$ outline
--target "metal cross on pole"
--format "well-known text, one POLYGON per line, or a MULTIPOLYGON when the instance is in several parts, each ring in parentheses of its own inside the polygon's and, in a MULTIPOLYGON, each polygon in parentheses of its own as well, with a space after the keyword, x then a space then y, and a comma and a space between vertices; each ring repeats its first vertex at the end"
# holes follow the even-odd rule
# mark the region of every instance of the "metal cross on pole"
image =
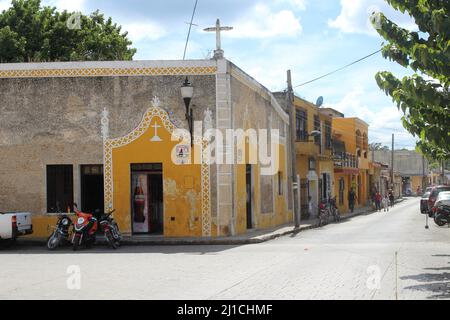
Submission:
POLYGON ((205 28, 204 31, 209 32, 216 32, 216 49, 214 52, 214 58, 217 59, 223 58, 223 51, 221 48, 221 31, 229 31, 233 29, 233 27, 230 27, 226 26, 222 27, 220 24, 220 19, 217 19, 215 27, 205 28))

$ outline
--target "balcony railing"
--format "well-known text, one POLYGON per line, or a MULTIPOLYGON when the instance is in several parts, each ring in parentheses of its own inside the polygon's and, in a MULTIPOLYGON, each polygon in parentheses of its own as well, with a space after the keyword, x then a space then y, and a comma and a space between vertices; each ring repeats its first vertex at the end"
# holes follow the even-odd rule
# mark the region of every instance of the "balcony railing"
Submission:
POLYGON ((347 153, 334 153, 333 158, 335 167, 346 168, 358 168, 359 166, 359 157, 353 154, 347 153))

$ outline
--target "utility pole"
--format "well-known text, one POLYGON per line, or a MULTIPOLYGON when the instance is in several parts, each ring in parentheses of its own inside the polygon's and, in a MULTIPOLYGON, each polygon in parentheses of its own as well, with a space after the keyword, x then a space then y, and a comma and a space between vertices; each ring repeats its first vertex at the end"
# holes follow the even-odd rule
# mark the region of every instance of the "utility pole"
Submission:
POLYGON ((426 181, 425 172, 425 158, 423 154, 422 157, 422 192, 424 192, 425 188, 425 179, 426 181))
POLYGON ((441 175, 442 183, 440 184, 445 184, 445 169, 444 164, 445 164, 444 160, 441 160, 441 170, 442 170, 441 175))
POLYGON ((289 113, 290 121, 291 155, 292 177, 293 190, 294 214, 294 220, 295 228, 300 228, 300 223, 301 217, 299 208, 300 208, 298 196, 300 187, 300 181, 297 181, 296 166, 296 126, 294 108, 293 101, 294 103, 294 95, 293 91, 291 74, 291 70, 287 70, 287 93, 286 97, 287 101, 287 106, 289 113))

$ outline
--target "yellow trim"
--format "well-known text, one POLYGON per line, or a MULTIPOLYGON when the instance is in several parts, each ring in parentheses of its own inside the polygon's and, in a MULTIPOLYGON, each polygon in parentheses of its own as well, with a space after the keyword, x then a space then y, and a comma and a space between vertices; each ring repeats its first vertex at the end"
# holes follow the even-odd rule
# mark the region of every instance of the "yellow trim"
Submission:
POLYGON ((0 70, 0 78, 25 78, 30 77, 34 78, 49 77, 88 77, 111 76, 147 76, 170 75, 211 75, 216 73, 217 69, 216 67, 156 67, 154 68, 97 68, 63 69, 46 69, 24 70, 0 70))

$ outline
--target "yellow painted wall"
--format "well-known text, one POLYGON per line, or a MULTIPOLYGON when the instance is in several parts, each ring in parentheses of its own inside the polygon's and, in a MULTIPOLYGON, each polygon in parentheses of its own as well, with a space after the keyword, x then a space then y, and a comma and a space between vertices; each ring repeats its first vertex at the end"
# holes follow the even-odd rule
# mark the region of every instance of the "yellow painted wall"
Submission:
POLYGON ((349 209, 348 200, 348 195, 350 188, 349 190, 351 180, 350 175, 346 174, 339 173, 335 173, 334 176, 334 180, 335 182, 334 187, 337 203, 340 213, 344 215, 348 213, 349 209), (339 180, 343 177, 344 181, 343 203, 344 204, 340 204, 339 184, 339 180))
MULTIPOLYGON (((270 213, 261 213, 261 198, 265 196, 260 191, 260 165, 252 165, 253 185, 254 189, 253 196, 253 219, 254 223, 258 229, 264 229, 287 223, 293 221, 292 211, 288 210, 286 198, 287 186, 287 182, 286 153, 286 149, 284 145, 279 145, 279 161, 275 165, 281 173, 282 179, 282 194, 278 195, 278 173, 273 178, 274 212, 270 213)), ((246 172, 246 164, 240 164, 235 166, 236 188, 237 192, 236 207, 236 230, 237 234, 245 234, 247 231, 247 211, 246 172)), ((245 162, 249 163, 248 156, 245 162)))
POLYGON ((57 220, 57 216, 41 215, 33 215, 32 218, 33 229, 33 233, 24 237, 29 238, 46 238, 52 233, 53 229, 52 229, 56 224, 57 220))
POLYGON ((330 196, 334 197, 336 195, 334 187, 336 183, 334 171, 334 162, 331 160, 319 160, 318 164, 319 172, 319 179, 321 178, 322 174, 327 173, 329 173, 331 177, 331 189, 332 195, 330 196))
POLYGON ((417 189, 417 187, 423 188, 422 187, 422 176, 412 176, 411 179, 412 191, 415 196, 417 189))
POLYGON ((191 236, 202 236, 201 223, 201 165, 176 165, 171 158, 171 153, 177 142, 171 142, 171 133, 163 126, 160 118, 156 115, 151 122, 152 126, 156 122, 163 127, 158 129, 158 136, 164 141, 156 142, 150 141, 154 134, 154 129, 150 128, 142 135, 131 143, 122 147, 114 148, 112 152, 113 162, 113 174, 114 186, 113 201, 116 212, 115 217, 122 232, 126 234, 132 232, 131 209, 131 164, 148 163, 162 163, 163 173, 164 236, 172 237, 191 236))

